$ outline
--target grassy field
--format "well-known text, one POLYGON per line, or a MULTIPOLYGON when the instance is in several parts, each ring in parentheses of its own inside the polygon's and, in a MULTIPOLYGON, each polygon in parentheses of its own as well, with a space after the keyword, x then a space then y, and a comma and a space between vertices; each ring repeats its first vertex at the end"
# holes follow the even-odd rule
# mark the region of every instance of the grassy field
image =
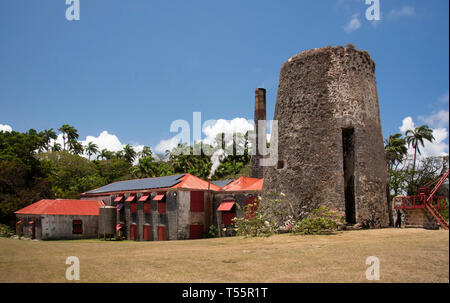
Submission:
POLYGON ((80 282, 366 282, 365 273, 367 266, 364 262, 368 256, 377 256, 380 260, 381 282, 449 282, 449 231, 435 231, 419 229, 382 229, 378 230, 348 231, 324 236, 303 236, 279 235, 266 238, 223 238, 183 241, 151 242, 107 242, 95 240, 69 241, 35 241, 0 238, 0 282, 65 282, 66 260, 67 256, 77 256, 80 260, 80 282))

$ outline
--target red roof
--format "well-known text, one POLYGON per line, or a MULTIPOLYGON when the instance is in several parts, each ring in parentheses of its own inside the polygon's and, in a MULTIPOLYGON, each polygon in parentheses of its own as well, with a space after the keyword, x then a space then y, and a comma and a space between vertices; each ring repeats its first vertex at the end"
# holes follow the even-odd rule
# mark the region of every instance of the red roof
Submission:
POLYGON ((172 188, 180 188, 196 190, 207 190, 209 189, 215 191, 219 190, 221 188, 211 183, 210 183, 193 175, 189 174, 185 174, 180 180, 182 180, 181 182, 171 187, 172 188))
POLYGON ((15 212, 17 214, 47 215, 99 215, 99 208, 105 205, 102 201, 88 200, 68 200, 58 199, 56 200, 41 200, 15 212))
POLYGON ((160 201, 164 198, 165 194, 166 193, 159 193, 152 199, 155 201, 160 201))
MULTIPOLYGON (((170 187, 153 189, 145 190, 137 190, 135 189, 127 191, 115 191, 100 193, 92 193, 86 192, 81 194, 82 197, 97 196, 101 196, 117 194, 121 194, 133 192, 133 193, 140 192, 147 192, 156 190, 160 191, 164 190, 181 188, 179 189, 197 190, 201 191, 206 190, 216 191, 220 190, 220 187, 214 184, 199 178, 193 175, 187 173, 178 180, 182 181, 170 187)), ((143 178, 146 179, 153 179, 151 178, 143 178)), ((134 180, 139 180, 138 178, 134 180)))
POLYGON ((148 194, 144 195, 142 195, 139 200, 140 202, 144 202, 147 201, 150 195, 148 194))
POLYGON ((262 191, 264 179, 253 178, 247 177, 240 177, 240 178, 233 181, 220 189, 223 191, 231 191, 229 192, 238 191, 262 191))
POLYGON ((136 195, 130 195, 130 197, 129 195, 125 201, 126 202, 132 202, 136 197, 136 195))
POLYGON ((235 201, 223 201, 219 206, 217 210, 218 211, 230 211, 233 207, 235 203, 235 201))

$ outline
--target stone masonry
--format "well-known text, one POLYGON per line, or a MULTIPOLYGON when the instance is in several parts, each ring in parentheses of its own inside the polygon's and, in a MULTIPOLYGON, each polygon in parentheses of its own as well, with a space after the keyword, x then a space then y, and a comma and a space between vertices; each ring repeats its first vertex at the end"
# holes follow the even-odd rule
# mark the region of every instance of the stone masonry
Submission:
POLYGON ((375 64, 367 52, 345 47, 327 47, 303 52, 292 57, 284 63, 281 69, 274 120, 278 120, 278 164, 272 167, 266 167, 264 171, 264 192, 271 191, 283 192, 289 200, 293 201, 296 211, 304 215, 321 205, 331 208, 337 208, 345 213, 347 222, 351 224, 359 223, 366 227, 388 227, 389 221, 386 192, 387 171, 381 127, 375 73, 375 64))

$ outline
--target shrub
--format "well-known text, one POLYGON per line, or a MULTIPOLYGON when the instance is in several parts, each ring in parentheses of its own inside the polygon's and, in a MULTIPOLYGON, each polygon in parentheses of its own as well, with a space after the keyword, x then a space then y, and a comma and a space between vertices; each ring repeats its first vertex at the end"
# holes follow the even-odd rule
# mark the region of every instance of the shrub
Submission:
POLYGON ((209 228, 209 229, 205 236, 207 238, 213 238, 218 236, 218 230, 216 226, 215 225, 211 225, 209 228))
POLYGON ((0 224, 0 237, 9 237, 14 235, 14 230, 10 227, 8 225, 0 224))
POLYGON ((290 231, 296 234, 319 234, 328 233, 336 230, 344 224, 343 218, 343 214, 338 211, 337 209, 329 210, 326 207, 322 206, 317 209, 314 209, 311 214, 307 217, 296 222, 292 227, 290 231))
POLYGON ((262 200, 259 196, 257 202, 246 205, 243 209, 237 204, 238 209, 244 213, 243 217, 234 219, 234 227, 237 235, 244 236, 269 236, 284 229, 284 223, 292 217, 286 209, 292 209, 292 204, 286 199, 284 194, 272 193, 268 194, 266 199, 262 200), (289 207, 285 207, 287 203, 289 207))

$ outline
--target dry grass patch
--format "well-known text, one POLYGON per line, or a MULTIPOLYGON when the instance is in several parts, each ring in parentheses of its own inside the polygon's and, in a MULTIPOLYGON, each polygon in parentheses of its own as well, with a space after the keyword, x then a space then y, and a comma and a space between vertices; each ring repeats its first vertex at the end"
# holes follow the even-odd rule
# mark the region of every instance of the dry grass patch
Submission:
POLYGON ((366 282, 365 271, 367 267, 365 261, 368 256, 378 256, 381 264, 381 282, 449 282, 449 231, 435 231, 419 229, 381 229, 377 230, 351 231, 341 232, 334 235, 308 236, 279 235, 266 238, 243 238, 239 237, 181 241, 153 242, 108 242, 94 240, 70 241, 29 241, 0 238, 0 282, 65 282, 66 258, 70 256, 77 256, 80 260, 81 282, 366 282))

